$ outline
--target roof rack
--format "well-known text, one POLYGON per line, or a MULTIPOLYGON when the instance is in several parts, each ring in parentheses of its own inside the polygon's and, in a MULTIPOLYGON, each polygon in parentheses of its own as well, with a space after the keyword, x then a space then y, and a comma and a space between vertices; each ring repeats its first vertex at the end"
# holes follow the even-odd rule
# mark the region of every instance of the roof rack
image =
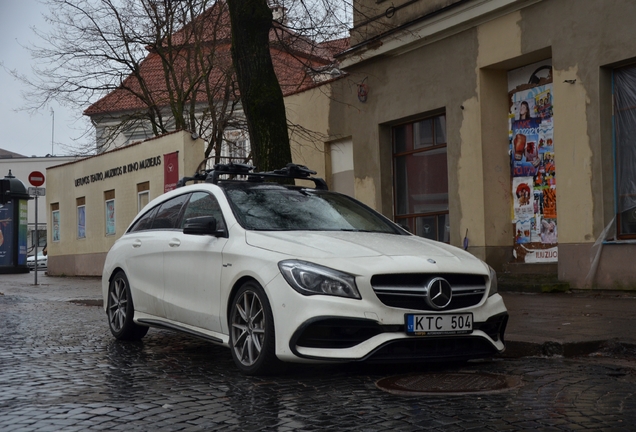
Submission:
POLYGON ((233 176, 247 176, 247 181, 256 182, 262 182, 266 179, 299 179, 313 181, 317 190, 328 190, 328 186, 324 179, 310 176, 317 174, 316 172, 303 165, 289 163, 283 168, 277 170, 265 172, 252 172, 255 168, 250 165, 231 162, 227 164, 215 164, 213 168, 209 170, 203 170, 196 173, 191 177, 185 177, 179 180, 177 187, 185 186, 188 181, 202 181, 208 183, 216 184, 221 181, 220 176, 228 175, 233 176))

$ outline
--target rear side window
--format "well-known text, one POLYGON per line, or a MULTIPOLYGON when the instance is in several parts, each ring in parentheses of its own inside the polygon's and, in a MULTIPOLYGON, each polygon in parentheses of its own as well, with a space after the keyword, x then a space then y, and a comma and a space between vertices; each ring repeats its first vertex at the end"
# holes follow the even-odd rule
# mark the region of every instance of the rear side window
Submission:
POLYGON ((180 217, 183 206, 187 201, 190 195, 189 193, 184 195, 180 195, 165 202, 159 207, 157 214, 153 220, 151 229, 176 229, 180 227, 180 217))
POLYGON ((150 229, 154 218, 157 213, 159 207, 155 207, 144 215, 130 228, 129 232, 134 232, 146 230, 150 229))

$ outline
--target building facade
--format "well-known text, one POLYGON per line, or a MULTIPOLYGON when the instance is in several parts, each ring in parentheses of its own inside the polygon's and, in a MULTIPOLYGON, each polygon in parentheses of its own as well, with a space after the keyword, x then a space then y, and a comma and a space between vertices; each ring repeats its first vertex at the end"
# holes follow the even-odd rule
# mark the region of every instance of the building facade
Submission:
MULTIPOLYGON (((353 195, 417 234, 465 248, 499 270, 517 266, 540 272, 558 272, 558 277, 575 288, 636 289, 636 243, 636 201, 635 126, 636 48, 631 17, 636 15, 636 3, 626 0, 475 0, 397 1, 357 0, 350 49, 337 57, 347 77, 326 84, 321 93, 328 102, 329 118, 323 131, 328 135, 323 150, 332 185, 351 190, 353 195)), ((295 96, 296 117, 315 118, 315 89, 295 96)))
POLYGON ((200 139, 193 139, 190 133, 176 132, 76 161, 48 168, 46 173, 48 185, 46 207, 49 227, 48 236, 48 273, 52 275, 97 276, 101 275, 106 254, 117 238, 121 236, 135 216, 148 202, 167 191, 174 189, 179 178, 194 174, 204 159, 204 142, 200 139))

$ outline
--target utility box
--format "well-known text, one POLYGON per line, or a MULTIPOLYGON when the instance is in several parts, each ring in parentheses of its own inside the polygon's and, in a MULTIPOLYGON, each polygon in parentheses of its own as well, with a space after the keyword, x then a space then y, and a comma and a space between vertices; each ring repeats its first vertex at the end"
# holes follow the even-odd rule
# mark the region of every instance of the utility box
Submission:
POLYGON ((27 189, 23 183, 12 175, 10 170, 9 174, 0 180, 0 274, 13 273, 29 273, 26 260, 27 256, 27 234, 28 210, 27 203, 30 198, 27 189))

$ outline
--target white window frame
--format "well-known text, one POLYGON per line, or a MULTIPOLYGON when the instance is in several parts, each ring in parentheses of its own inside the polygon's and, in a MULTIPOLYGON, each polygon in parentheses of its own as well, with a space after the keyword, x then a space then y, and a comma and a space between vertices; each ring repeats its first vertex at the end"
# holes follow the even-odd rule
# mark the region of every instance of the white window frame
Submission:
POLYGON ((142 191, 138 192, 138 214, 145 206, 144 204, 142 207, 142 203, 141 201, 142 195, 147 195, 148 199, 147 200, 148 204, 150 201, 149 194, 149 190, 144 190, 146 191, 142 191))

